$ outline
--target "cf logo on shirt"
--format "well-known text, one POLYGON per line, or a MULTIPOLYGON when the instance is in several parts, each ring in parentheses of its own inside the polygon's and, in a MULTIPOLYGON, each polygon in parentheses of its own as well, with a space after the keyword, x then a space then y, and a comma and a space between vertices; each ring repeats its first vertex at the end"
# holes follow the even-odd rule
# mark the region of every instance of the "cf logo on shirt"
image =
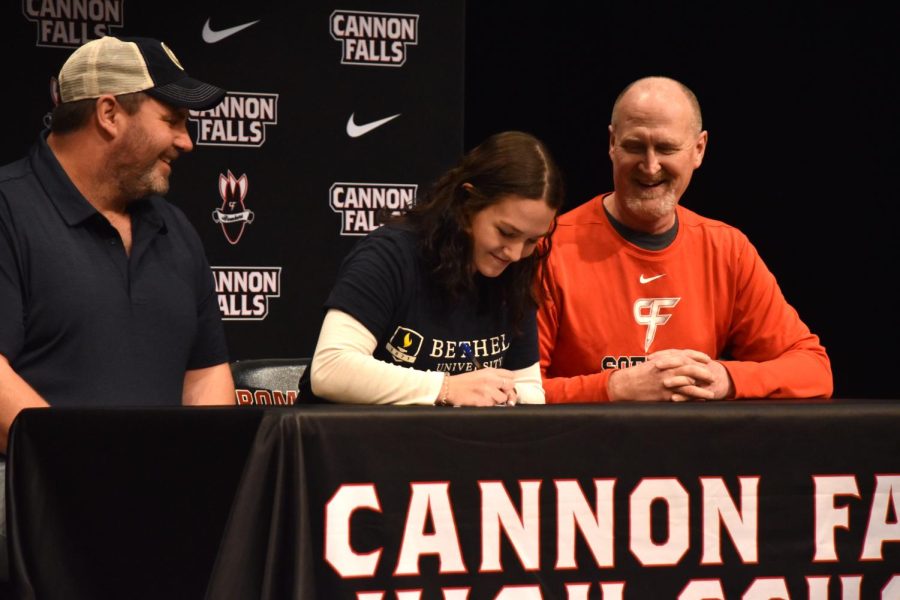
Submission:
POLYGON ((657 327, 665 324, 670 318, 672 314, 660 314, 660 309, 665 308, 671 308, 677 305, 681 298, 640 298, 634 303, 633 312, 635 320, 639 325, 643 325, 647 327, 644 344, 644 351, 648 352, 651 345, 656 335, 657 327))

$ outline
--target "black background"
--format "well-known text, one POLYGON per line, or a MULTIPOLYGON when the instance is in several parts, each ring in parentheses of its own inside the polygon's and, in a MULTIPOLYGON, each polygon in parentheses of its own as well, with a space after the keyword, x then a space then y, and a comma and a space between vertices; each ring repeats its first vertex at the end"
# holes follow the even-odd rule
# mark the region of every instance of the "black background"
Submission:
POLYGON ((522 128, 545 140, 567 178, 567 209, 612 189, 611 167, 607 153, 609 115, 615 97, 631 80, 650 75, 666 75, 683 81, 697 94, 710 138, 705 159, 681 202, 702 215, 728 222, 746 233, 778 280, 788 300, 825 345, 832 360, 836 397, 896 397, 896 348, 900 310, 894 307, 900 245, 896 232, 900 195, 897 190, 900 11, 896 3, 697 2, 575 2, 570 0, 532 4, 504 1, 467 3, 466 36, 465 142, 467 149, 494 131, 522 128))
MULTIPOLYGON (((270 300, 270 316, 265 322, 229 322, 226 326, 233 359, 312 355, 323 300, 340 259, 355 240, 338 236, 340 218, 328 208, 327 189, 338 180, 425 184, 447 167, 461 147, 468 149, 493 132, 511 129, 529 130, 547 142, 568 179, 568 209, 612 188, 606 129, 614 97, 629 82, 644 75, 667 75, 682 80, 698 94, 710 138, 707 156, 681 202, 701 214, 736 225, 747 234, 778 279, 785 294, 830 353, 839 397, 894 397, 899 311, 894 291, 898 257, 897 126, 900 9, 896 3, 699 2, 466 2, 464 47, 459 38, 460 5, 387 0, 295 6, 285 2, 152 3, 126 0, 124 35, 152 35, 168 40, 187 67, 232 90, 279 93, 279 125, 267 127, 267 143, 260 150, 204 148, 181 160, 173 175, 172 201, 185 208, 206 243, 211 264, 282 266, 282 298, 270 300), (419 44, 408 49, 408 63, 399 70, 339 66, 340 44, 328 36, 326 14, 337 9, 421 13, 419 44), (247 205, 257 216, 239 245, 231 248, 208 215, 219 202, 214 180, 228 168, 251 179, 247 205), (351 110, 364 122, 401 111, 404 116, 378 132, 384 137, 348 140, 341 130, 351 110), (261 23, 217 46, 203 46, 198 33, 208 16, 216 27, 262 18, 261 23), (458 69, 463 49, 465 76, 458 69)), ((47 82, 69 51, 34 47, 36 25, 23 19, 21 1, 5 6, 0 30, 10 49, 3 60, 6 80, 0 164, 21 156, 34 138, 48 105, 47 82)))

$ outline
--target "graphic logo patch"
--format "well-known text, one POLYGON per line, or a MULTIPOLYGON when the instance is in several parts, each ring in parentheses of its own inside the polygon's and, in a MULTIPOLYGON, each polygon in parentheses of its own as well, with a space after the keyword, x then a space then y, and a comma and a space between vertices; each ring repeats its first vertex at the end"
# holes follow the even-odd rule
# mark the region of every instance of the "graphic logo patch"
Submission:
POLYGON ((388 216, 399 214, 415 204, 417 184, 393 184, 337 182, 331 185, 329 205, 334 212, 342 215, 341 236, 356 236, 365 235, 378 228, 388 216))
POLYGON ((88 41, 112 34, 112 30, 124 27, 124 0, 22 0, 22 12, 24 17, 37 25, 36 47, 75 48, 88 41))
POLYGON ((223 320, 248 321, 263 321, 269 314, 269 299, 280 297, 281 267, 241 266, 211 266, 219 305, 223 320))
POLYGON ((266 125, 277 125, 278 94, 245 92, 228 92, 219 105, 207 111, 190 110, 189 121, 196 123, 197 127, 195 142, 197 145, 242 147, 262 147, 266 140, 266 125))
POLYGON ((352 113, 347 122, 346 127, 346 132, 349 137, 354 138, 360 137, 383 125, 400 116, 400 113, 374 121, 360 125, 355 122, 355 113, 352 113))
POLYGON ((247 194, 249 184, 245 173, 236 179, 230 170, 225 175, 220 174, 218 188, 222 203, 220 207, 212 211, 212 218, 214 222, 220 224, 223 232, 228 242, 233 245, 239 242, 247 225, 254 221, 254 213, 245 206, 244 200, 247 194))
POLYGON ((661 274, 653 276, 647 277, 646 278, 642 273, 639 278, 640 284, 646 284, 663 277, 665 277, 665 274, 661 274))
POLYGON ((408 45, 417 45, 417 29, 419 14, 384 13, 341 10, 336 10, 330 16, 330 32, 333 39, 342 42, 341 64, 351 65, 400 67, 406 62, 408 45))
POLYGON ((219 30, 213 30, 210 25, 211 20, 209 17, 204 25, 202 32, 202 39, 208 44, 212 44, 217 43, 237 33, 254 25, 260 21, 258 20, 231 27, 219 30))
POLYGON ((665 308, 671 308, 677 305, 680 300, 680 296, 675 298, 641 298, 636 301, 633 307, 633 312, 635 320, 639 325, 643 325, 647 327, 644 343, 644 351, 648 352, 651 345, 655 337, 657 327, 665 324, 671 318, 672 314, 660 314, 660 309, 665 308))
POLYGON ((411 329, 399 325, 386 345, 388 351, 396 361, 410 364, 414 363, 422 347, 423 341, 423 336, 411 329))

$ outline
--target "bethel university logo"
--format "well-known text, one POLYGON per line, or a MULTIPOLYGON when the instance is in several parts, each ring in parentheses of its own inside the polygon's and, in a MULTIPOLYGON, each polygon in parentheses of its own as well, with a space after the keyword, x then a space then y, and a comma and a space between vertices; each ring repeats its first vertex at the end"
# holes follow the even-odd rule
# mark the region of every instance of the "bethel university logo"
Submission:
POLYGON ((246 208, 244 201, 248 190, 248 180, 245 173, 236 179, 229 169, 226 175, 219 174, 219 193, 222 200, 222 205, 211 213, 213 221, 221 225, 224 235, 230 244, 235 245, 239 242, 247 225, 254 221, 254 212, 246 208))
POLYGON ((414 363, 422 347, 423 341, 423 336, 419 333, 411 329, 402 326, 398 326, 391 338, 386 344, 386 348, 396 361, 410 364, 414 363))

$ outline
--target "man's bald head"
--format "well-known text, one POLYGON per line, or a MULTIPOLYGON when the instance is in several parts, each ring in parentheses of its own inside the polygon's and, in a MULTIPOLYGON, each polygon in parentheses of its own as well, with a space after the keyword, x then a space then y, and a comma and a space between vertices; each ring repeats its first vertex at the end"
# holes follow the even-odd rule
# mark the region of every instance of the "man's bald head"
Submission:
POLYGON ((679 97, 687 102, 693 115, 693 123, 696 133, 702 132, 702 116, 699 102, 695 94, 684 84, 676 80, 666 77, 653 76, 639 79, 628 85, 617 97, 612 110, 611 125, 615 128, 620 122, 621 113, 620 109, 624 102, 636 96, 645 95, 670 96, 677 101, 679 97))

